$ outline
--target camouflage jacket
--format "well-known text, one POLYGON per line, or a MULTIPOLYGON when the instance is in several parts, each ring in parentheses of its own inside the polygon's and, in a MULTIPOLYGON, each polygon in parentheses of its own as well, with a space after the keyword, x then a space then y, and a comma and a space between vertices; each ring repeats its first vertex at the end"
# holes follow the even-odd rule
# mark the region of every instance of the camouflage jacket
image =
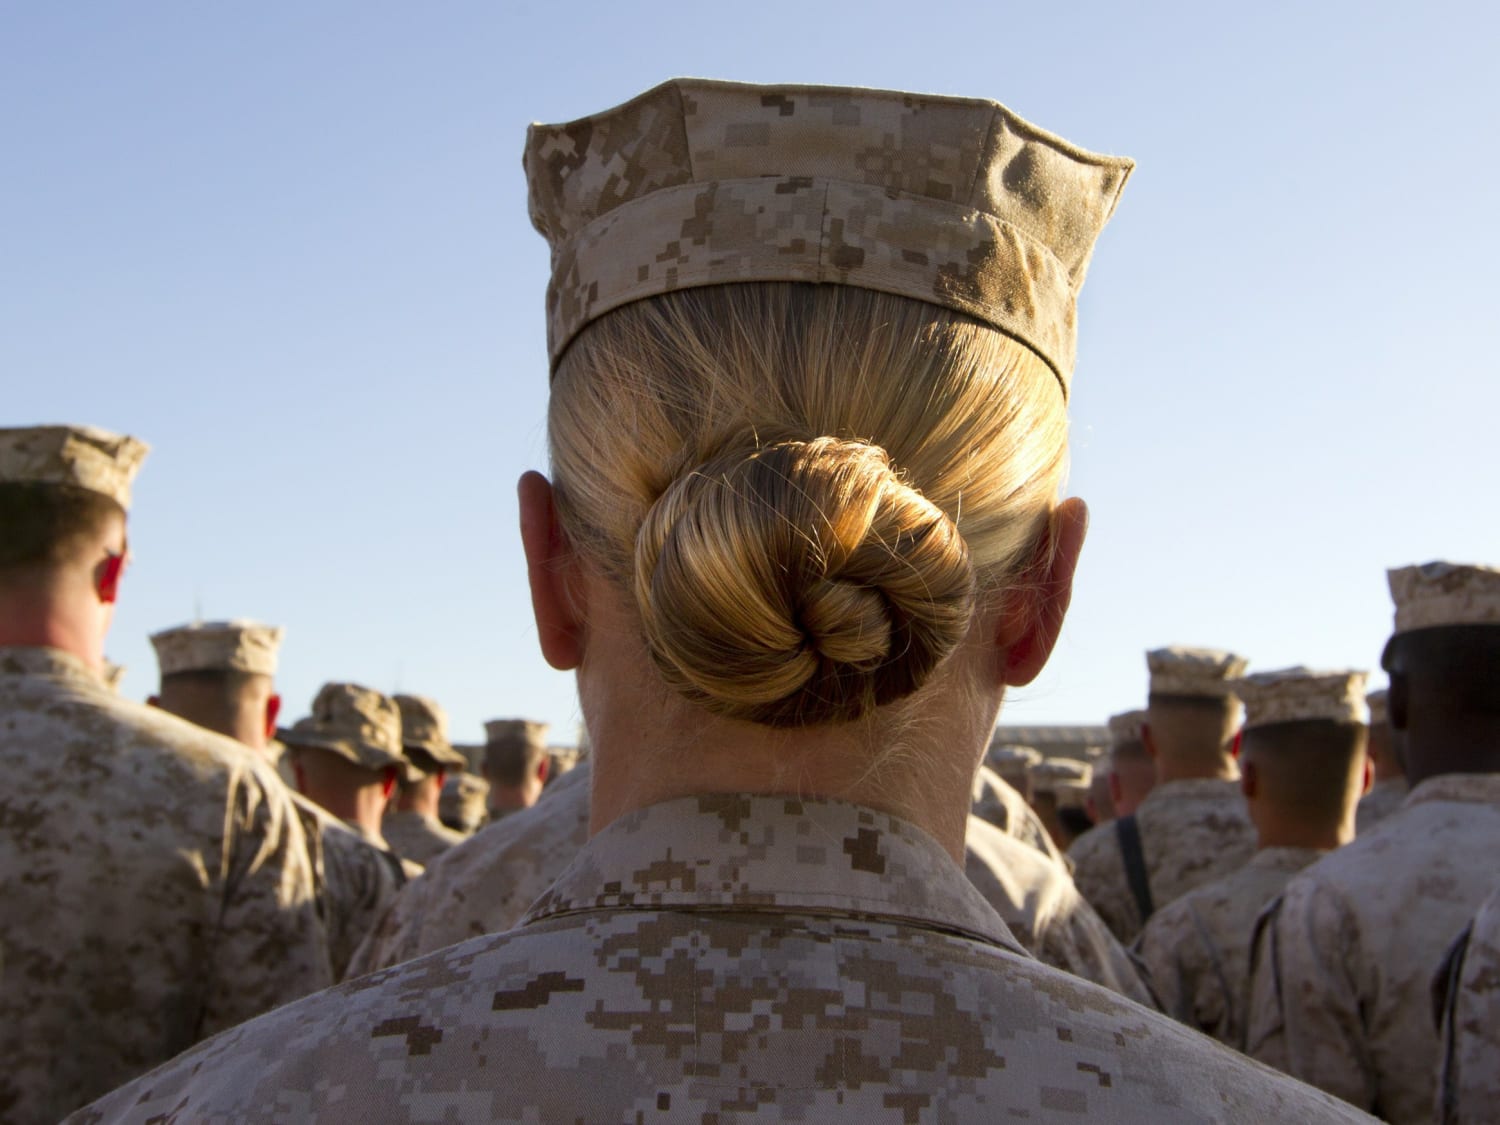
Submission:
POLYGON ((1022 795, 991 768, 981 765, 975 780, 971 813, 981 819, 1070 869, 1070 862, 1056 845, 1040 819, 1022 795))
POLYGON ((1439 1066, 1437 1120, 1443 1125, 1460 1125, 1492 1119, 1500 1110, 1500 888, 1488 899, 1454 945, 1435 985, 1441 1019, 1441 1045, 1439 1066))
MULTIPOLYGON (((1255 849, 1255 837, 1237 781, 1212 779, 1166 781, 1157 785, 1138 807, 1136 816, 1154 908, 1160 910, 1189 890, 1244 866, 1255 849)), ((1122 943, 1133 942, 1144 922, 1130 889, 1119 843, 1117 821, 1084 834, 1069 851, 1074 863, 1074 878, 1078 888, 1122 943)))
POLYGON ((412 810, 392 810, 383 819, 382 832, 392 851, 402 857, 425 867, 449 849, 467 839, 465 835, 447 827, 437 819, 412 810))
POLYGON ((1368 832, 1401 806, 1410 790, 1404 778, 1395 777, 1376 782, 1359 801, 1356 812, 1356 833, 1361 835, 1368 832))
POLYGON ((1235 1056, 1156 1013, 1031 960, 942 848, 923 832, 883 813, 837 802, 724 795, 674 800, 624 815, 594 837, 513 932, 479 938, 338 987, 228 1032, 77 1115, 77 1122, 180 1120, 289 1121, 402 1117, 408 1121, 660 1121, 973 1122, 1020 1118, 1171 1122, 1367 1121, 1336 1101, 1235 1056))
POLYGON ((1237 1049, 1243 1049, 1251 947, 1256 917, 1282 890, 1291 877, 1326 853, 1307 848, 1275 847, 1258 850, 1241 869, 1193 890, 1152 915, 1133 948, 1165 1013, 1237 1049))
POLYGON ((1098 984, 1153 1008, 1157 1005, 1128 954, 1078 892, 1066 868, 976 816, 970 817, 966 838, 965 873, 1025 949, 1042 962, 1098 984))
POLYGON ((55 649, 0 647, 0 925, 0 1055, 0 1118, 9 1123, 54 1122, 64 1113, 181 1052, 204 1037, 331 983, 306 843, 296 812, 270 767, 251 750, 167 714, 114 696, 83 663, 55 649))
POLYGON ((588 839, 591 768, 587 760, 547 788, 536 805, 495 822, 441 856, 424 875, 401 894, 356 956, 352 972, 358 974, 390 966, 477 936, 508 931, 566 867, 588 839))
POLYGON ((1494 865, 1475 860, 1500 854, 1500 775, 1451 775, 1428 779, 1413 790, 1403 807, 1370 833, 1333 852, 1290 880, 1283 894, 1261 919, 1253 961, 1247 1048, 1255 1056, 1398 1124, 1431 1120, 1438 1053, 1429 986, 1445 952, 1494 885, 1494 865))

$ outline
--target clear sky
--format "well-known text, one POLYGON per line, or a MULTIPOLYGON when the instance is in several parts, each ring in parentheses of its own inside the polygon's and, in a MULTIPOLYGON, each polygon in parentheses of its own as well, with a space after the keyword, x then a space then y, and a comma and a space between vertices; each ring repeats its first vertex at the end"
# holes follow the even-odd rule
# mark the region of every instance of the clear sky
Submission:
POLYGON ((1374 668, 1391 619, 1384 568, 1438 557, 1500 564, 1496 281, 1500 15, 1486 3, 844 3, 518 3, 259 0, 239 5, 72 0, 0 7, 0 425, 72 420, 135 434, 155 446, 138 483, 131 535, 136 556, 107 652, 128 666, 124 693, 141 699, 156 683, 147 633, 194 617, 249 616, 288 627, 281 682, 293 718, 329 678, 436 695, 451 711, 458 740, 479 741, 484 718, 523 715, 551 720, 567 742, 578 717, 571 677, 547 669, 536 650, 519 551, 513 483, 526 467, 544 467, 546 247, 527 221, 520 157, 525 125, 597 112, 673 75, 870 85, 993 98, 1080 145, 1135 157, 1140 166, 1099 246, 1082 299, 1070 491, 1090 501, 1094 518, 1068 626, 1048 672, 1007 704, 1005 723, 1094 722, 1143 702, 1145 649, 1172 642, 1234 648, 1263 670, 1292 663, 1374 668))

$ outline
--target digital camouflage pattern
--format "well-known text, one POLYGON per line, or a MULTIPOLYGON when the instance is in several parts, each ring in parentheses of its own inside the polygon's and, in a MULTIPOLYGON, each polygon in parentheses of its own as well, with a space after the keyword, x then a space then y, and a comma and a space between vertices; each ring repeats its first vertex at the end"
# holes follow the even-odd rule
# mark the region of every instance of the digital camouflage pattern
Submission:
POLYGON ((889 815, 837 802, 722 795, 671 801, 623 816, 594 837, 514 931, 471 941, 343 985, 229 1032, 76 1115, 76 1122, 348 1120, 598 1122, 688 1121, 957 1122, 1021 1119, 1177 1122, 1366 1121, 1366 1116, 1238 1056, 1137 1005, 1030 959, 936 841, 889 815))
POLYGON ((1500 888, 1484 904, 1450 952, 1438 984, 1442 1022, 1437 1116, 1442 1125, 1459 1125, 1491 1119, 1500 1107, 1500 888))
POLYGON ((388 967, 475 937, 510 930, 565 869, 588 840, 591 765, 587 759, 544 791, 539 803, 491 825, 438 858, 421 879, 407 888, 381 921, 356 958, 356 970, 361 973, 388 967))
POLYGON ((319 908, 327 936, 332 979, 345 980, 354 954, 398 896, 407 879, 389 852, 370 843, 365 837, 309 799, 293 791, 291 797, 301 818, 315 873, 319 908))
POLYGON ((383 820, 382 832, 392 851, 402 857, 425 867, 455 845, 464 842, 468 837, 443 825, 440 820, 414 810, 392 810, 387 812, 383 820))
POLYGON ((1177 645, 1149 651, 1146 655, 1149 678, 1149 691, 1153 694, 1208 697, 1222 697, 1233 693, 1231 682, 1241 676, 1248 665, 1248 659, 1228 651, 1177 645))
POLYGON ((1500 568, 1435 561, 1426 564, 1388 570, 1388 582, 1395 608, 1394 632, 1399 633, 1453 625, 1500 625, 1500 568))
MULTIPOLYGON (((1214 779, 1164 781, 1155 786, 1136 811, 1152 899, 1157 911, 1194 888, 1244 866, 1255 849, 1255 834, 1237 781, 1214 779)), ((1108 826, 1083 834, 1070 849, 1076 886, 1123 944, 1133 942, 1144 924, 1129 888, 1117 832, 1108 826)))
POLYGON ((1194 889, 1152 915, 1132 948, 1144 971, 1164 1013, 1236 1049, 1243 1049, 1249 986, 1250 955, 1257 915, 1280 894, 1290 877, 1327 853, 1311 848, 1275 847, 1259 849, 1241 869, 1194 889))
POLYGON ((1299 666, 1244 676, 1233 682, 1232 689, 1244 707, 1243 729, 1286 723, 1324 720, 1342 723, 1369 724, 1369 712, 1364 695, 1368 672, 1354 670, 1316 671, 1299 666))
POLYGON ((1042 962, 1105 987, 1151 1008, 1157 1006, 1127 953, 1074 886, 1066 868, 980 818, 971 815, 966 836, 965 874, 1026 950, 1042 962))
POLYGON ((1401 807, 1409 792, 1409 786, 1403 777, 1392 777, 1374 783, 1368 792, 1361 797, 1356 808, 1356 835, 1364 835, 1401 807))
POLYGON ((127 512, 131 505, 131 485, 150 448, 135 438, 87 426, 45 425, 26 427, 0 427, 0 481, 76 487, 108 496, 127 512))
POLYGON ((792 85, 768 87, 682 78, 665 83, 616 108, 565 124, 531 126, 525 152, 532 221, 552 248, 552 274, 547 296, 549 353, 554 364, 588 321, 634 300, 695 286, 766 281, 837 283, 914 298, 972 315, 1025 343, 1054 368, 1066 392, 1076 348, 1076 299, 1097 237, 1113 211, 1133 162, 1091 154, 1033 126, 992 101, 863 89, 792 85))
POLYGON ((245 620, 196 622, 164 630, 151 635, 150 639, 156 651, 160 673, 163 677, 179 673, 203 670, 236 671, 252 674, 274 676, 277 669, 279 649, 284 637, 284 629, 245 620))
POLYGON ((989 766, 981 766, 977 774, 973 790, 972 814, 1057 862, 1066 865, 1067 861, 1032 808, 1018 791, 989 766))
POLYGON ((1401 809, 1370 834, 1336 850, 1292 879, 1275 905, 1263 916, 1254 953, 1247 1049, 1257 1057, 1399 1125, 1431 1121, 1438 1054, 1429 985, 1444 953, 1493 888, 1495 855, 1500 853, 1500 775, 1452 774, 1428 779, 1414 789, 1401 809))
POLYGON ((0 1055, 0 1119, 10 1123, 54 1122, 66 1112, 181 1052, 205 1036, 332 983, 301 823, 269 767, 243 746, 150 708, 117 698, 83 662, 51 648, 0 647, 0 896, 0 1055))

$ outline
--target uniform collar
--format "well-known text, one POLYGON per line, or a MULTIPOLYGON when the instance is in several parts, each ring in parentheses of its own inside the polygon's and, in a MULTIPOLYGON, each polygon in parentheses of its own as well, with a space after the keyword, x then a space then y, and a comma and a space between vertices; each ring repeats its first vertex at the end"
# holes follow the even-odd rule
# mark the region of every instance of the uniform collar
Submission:
POLYGON ((1181 799, 1198 799, 1203 798, 1222 799, 1227 795, 1239 796, 1239 781, 1235 779, 1208 778, 1174 780, 1158 783, 1143 800, 1142 805, 1181 799))
POLYGON ((1403 805, 1407 807, 1429 801, 1447 801, 1471 803, 1494 804, 1500 803, 1500 773, 1452 773, 1429 778, 1422 782, 1411 791, 1403 805))
POLYGON ((888 920, 944 930, 1028 955, 940 844, 920 829, 885 813, 838 801, 750 795, 718 795, 675 799, 624 815, 594 836, 546 894, 531 907, 521 924, 581 911, 685 909, 834 914, 888 920))
POLYGON ((1258 849, 1248 862, 1247 866, 1270 871, 1299 871, 1325 855, 1329 854, 1327 850, 1304 847, 1274 846, 1258 849))
POLYGON ((59 649, 41 646, 0 646, 0 676, 42 676, 71 681, 80 681, 102 688, 102 682, 81 659, 59 649))

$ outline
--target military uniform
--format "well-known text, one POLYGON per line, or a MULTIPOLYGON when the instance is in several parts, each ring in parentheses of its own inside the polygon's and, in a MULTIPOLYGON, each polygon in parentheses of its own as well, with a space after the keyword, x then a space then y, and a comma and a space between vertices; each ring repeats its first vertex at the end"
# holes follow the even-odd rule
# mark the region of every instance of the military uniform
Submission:
POLYGON ((1371 788, 1359 801, 1356 810, 1356 834, 1364 835, 1402 806, 1409 792, 1409 787, 1405 779, 1400 777, 1392 777, 1374 783, 1371 788))
MULTIPOLYGON (((425 779, 445 771, 462 772, 468 761, 449 741, 447 713, 434 701, 422 696, 399 694, 393 697, 400 713, 402 749, 412 769, 425 779)), ((467 837, 441 823, 437 816, 410 808, 406 809, 390 807, 383 818, 382 831, 391 848, 399 855, 424 866, 467 837)))
POLYGON ((1272 847, 1259 850, 1237 871, 1191 891, 1152 915, 1132 950, 1145 969, 1148 982, 1165 1013, 1235 1049, 1243 1049, 1248 995, 1250 953, 1256 919, 1260 912, 1279 895, 1290 877, 1327 853, 1310 848, 1272 847))
POLYGON ((201 1038, 332 983, 306 846, 298 816, 269 767, 243 746, 156 710, 116 698, 82 662, 53 648, 0 648, 0 842, 0 954, 5 986, 0 989, 0 1116, 9 1122, 52 1122, 74 1107, 174 1056, 201 1038))
MULTIPOLYGON (((1254 835, 1237 780, 1194 779, 1160 782, 1137 808, 1136 817, 1152 900, 1158 910, 1190 890, 1241 867, 1254 852, 1254 835)), ((1081 835, 1070 851, 1077 887, 1122 943, 1135 940, 1144 923, 1127 879, 1117 823, 1081 835)))
POLYGON ((973 793, 972 814, 1057 862, 1066 864, 1065 857, 1053 841, 1039 818, 1023 796, 994 770, 982 765, 976 775, 973 793))
POLYGON ((1451 949, 1435 986, 1441 1009, 1441 1040, 1437 1117, 1441 1125, 1459 1125, 1491 1119, 1500 1109, 1500 889, 1491 895, 1451 949))
POLYGON ((678 799, 624 815, 595 836, 514 932, 487 936, 339 987, 229 1033, 77 1115, 77 1122, 145 1121, 167 1112, 182 1120, 286 1121, 400 1115, 412 1121, 720 1121, 883 1122, 1086 1119, 1170 1122, 1366 1121, 1364 1114, 1245 1061, 1143 1008, 1031 960, 934 839, 894 817, 840 802, 730 796, 678 799))
POLYGON ((426 867, 452 847, 469 838, 449 828, 436 818, 411 810, 392 810, 385 815, 382 827, 383 834, 391 849, 402 857, 426 867))
POLYGON ((1429 984, 1446 948, 1471 917, 1493 884, 1493 868, 1473 858, 1500 854, 1500 775, 1445 775, 1424 780, 1379 830, 1335 851, 1294 878, 1263 920, 1255 952, 1247 1048, 1254 1056, 1397 1123, 1430 1120, 1438 1043, 1432 1026, 1429 984))

